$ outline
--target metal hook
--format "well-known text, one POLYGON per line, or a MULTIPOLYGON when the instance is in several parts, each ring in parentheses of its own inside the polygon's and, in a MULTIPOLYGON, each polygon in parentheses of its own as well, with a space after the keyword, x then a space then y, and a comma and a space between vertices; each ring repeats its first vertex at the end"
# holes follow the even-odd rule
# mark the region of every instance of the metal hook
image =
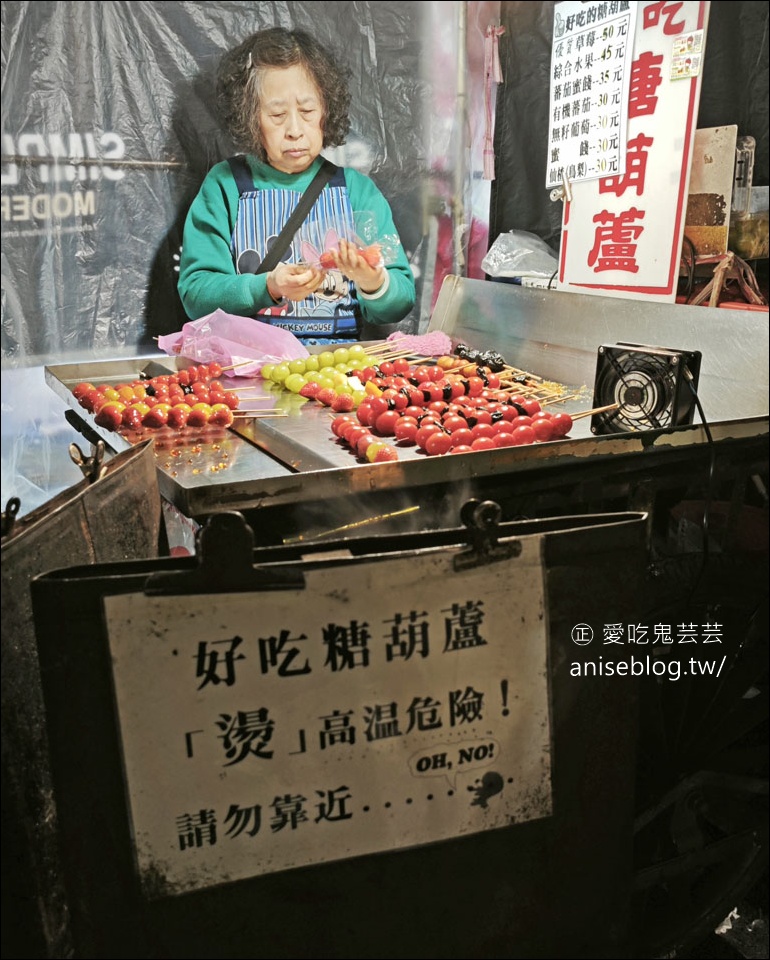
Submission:
POLYGON ((2 538, 10 537, 20 509, 21 503, 19 497, 12 497, 7 502, 5 510, 2 514, 2 538))
POLYGON ((550 193, 550 199, 554 202, 561 199, 571 203, 572 201, 572 191, 571 184, 566 174, 563 174, 562 181, 562 186, 553 188, 550 193))

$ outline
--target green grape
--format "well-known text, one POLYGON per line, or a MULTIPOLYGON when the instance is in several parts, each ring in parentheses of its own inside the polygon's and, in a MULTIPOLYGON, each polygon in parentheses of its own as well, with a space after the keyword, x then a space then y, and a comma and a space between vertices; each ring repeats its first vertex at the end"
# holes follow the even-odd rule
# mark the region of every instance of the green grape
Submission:
POLYGON ((349 350, 344 347, 338 347, 333 351, 335 363, 339 370, 339 364, 347 364, 350 358, 349 350))

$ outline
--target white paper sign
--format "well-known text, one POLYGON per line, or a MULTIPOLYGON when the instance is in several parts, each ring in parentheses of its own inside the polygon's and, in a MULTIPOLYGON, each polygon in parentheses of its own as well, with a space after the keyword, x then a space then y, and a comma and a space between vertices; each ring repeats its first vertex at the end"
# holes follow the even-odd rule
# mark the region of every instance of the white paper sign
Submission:
POLYGON ((673 302, 676 296, 701 82, 700 71, 694 72, 693 59, 677 73, 674 62, 689 42, 702 53, 709 8, 708 2, 639 3, 629 95, 625 174, 575 184, 564 207, 557 289, 602 295, 673 302))
POLYGON ((444 840, 550 815, 551 811, 550 725, 543 569, 538 538, 524 538, 521 556, 456 573, 449 550, 371 562, 329 566, 306 573, 306 589, 244 594, 160 597, 138 595, 106 597, 104 604, 137 865, 148 897, 167 895, 294 867, 444 840))
POLYGON ((551 71, 548 161, 546 187, 562 185, 564 175, 572 183, 625 172, 627 108, 637 3, 578 2, 567 0, 555 5, 551 71))

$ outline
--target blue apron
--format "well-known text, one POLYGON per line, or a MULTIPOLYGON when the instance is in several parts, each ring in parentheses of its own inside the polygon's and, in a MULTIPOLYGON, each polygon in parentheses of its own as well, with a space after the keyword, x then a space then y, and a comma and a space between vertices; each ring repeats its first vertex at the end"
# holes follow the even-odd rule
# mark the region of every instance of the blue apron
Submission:
MULTIPOLYGON (((259 189, 255 186, 246 160, 242 155, 228 159, 239 190, 238 211, 231 241, 231 250, 237 274, 256 273, 267 252, 300 199, 301 192, 277 188, 259 189)), ((301 302, 290 301, 261 310, 255 315, 258 319, 289 331, 306 344, 356 341, 358 337, 357 308, 354 285, 337 271, 327 271, 324 288, 301 302)), ((324 188, 281 259, 286 263, 317 262, 323 250, 337 246, 337 239, 349 237, 354 219, 342 167, 336 173, 324 188)))

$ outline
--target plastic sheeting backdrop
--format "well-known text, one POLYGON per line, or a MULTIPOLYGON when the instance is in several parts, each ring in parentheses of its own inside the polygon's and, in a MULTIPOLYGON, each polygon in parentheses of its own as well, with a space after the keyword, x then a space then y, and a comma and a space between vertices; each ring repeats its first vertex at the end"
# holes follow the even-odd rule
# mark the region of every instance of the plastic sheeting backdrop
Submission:
POLYGON ((422 79, 420 18, 430 5, 413 3, 133 3, 7 2, 2 3, 2 206, 3 242, 2 358, 15 366, 67 357, 133 355, 155 349, 153 338, 180 329, 186 318, 176 291, 176 263, 186 211, 209 167, 235 151, 220 123, 214 100, 215 73, 221 54, 255 30, 274 25, 305 29, 334 50, 344 51, 353 70, 351 128, 347 144, 326 154, 371 175, 391 204, 406 251, 412 260, 419 258, 423 226, 420 170, 425 156, 421 135, 425 86, 422 79))

